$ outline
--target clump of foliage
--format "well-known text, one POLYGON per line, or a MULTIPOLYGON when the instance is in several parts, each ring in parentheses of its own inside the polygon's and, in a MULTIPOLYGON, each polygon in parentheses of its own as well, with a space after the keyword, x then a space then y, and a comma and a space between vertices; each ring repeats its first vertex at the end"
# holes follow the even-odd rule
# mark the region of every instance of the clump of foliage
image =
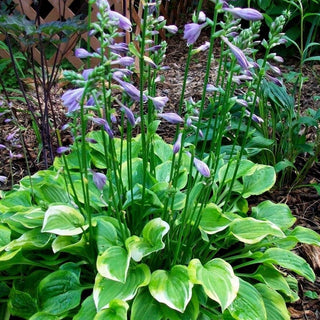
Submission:
POLYGON ((59 156, 51 168, 22 179, 11 191, 5 193, 0 203, 1 254, 0 259, 1 312, 4 319, 9 319, 11 315, 30 320, 51 319, 97 320, 102 319, 246 319, 290 319, 285 302, 298 300, 297 280, 286 269, 314 282, 316 276, 304 259, 291 252, 297 243, 320 244, 320 236, 312 230, 294 225, 295 219, 286 205, 265 201, 249 210, 247 199, 271 189, 277 179, 273 166, 251 162, 247 157, 250 123, 243 132, 243 120, 258 120, 255 109, 262 81, 269 76, 267 61, 274 55, 269 51, 281 39, 280 30, 263 43, 267 51, 264 61, 259 64, 254 59, 254 42, 259 22, 254 22, 248 29, 241 29, 238 17, 256 21, 263 18, 258 11, 233 7, 217 0, 212 20, 199 10, 193 15, 193 22, 185 25, 184 36, 189 46, 185 80, 182 87, 179 113, 164 112, 168 97, 157 96, 157 81, 161 80, 166 43, 157 39, 159 29, 176 32, 177 26, 167 26, 154 3, 145 4, 140 34, 134 44, 115 43, 114 38, 124 31, 131 31, 131 21, 111 9, 106 0, 98 0, 98 20, 90 25, 90 31, 100 33, 101 48, 97 53, 78 48, 76 55, 84 59, 95 57, 100 59, 100 64, 79 74, 73 71, 65 72, 65 77, 75 86, 62 96, 70 120, 68 126, 74 137, 73 145, 58 147, 59 156), (183 100, 188 70, 192 56, 208 50, 208 61, 202 98, 199 102, 183 100), (221 39, 221 56, 218 60, 218 74, 216 86, 208 84, 214 42, 221 39), (161 120, 177 125, 174 145, 167 143, 156 133, 161 120), (234 108, 237 112, 236 134, 241 135, 242 143, 224 146, 225 134, 232 124, 234 108), (210 41, 194 49, 195 42, 204 27, 211 28, 210 41), (247 91, 235 91, 235 77, 249 77, 247 91), (131 80, 133 71, 140 71, 138 85, 131 80), (238 47, 246 39, 247 50, 238 47), (133 106, 139 106, 138 115, 132 112, 133 106), (203 128, 204 118, 210 123, 203 128), (140 67, 134 70, 135 59, 140 67), (221 13, 225 20, 217 20, 221 13), (97 130, 87 130, 92 125, 97 130), (119 136, 113 132, 117 127, 119 136))

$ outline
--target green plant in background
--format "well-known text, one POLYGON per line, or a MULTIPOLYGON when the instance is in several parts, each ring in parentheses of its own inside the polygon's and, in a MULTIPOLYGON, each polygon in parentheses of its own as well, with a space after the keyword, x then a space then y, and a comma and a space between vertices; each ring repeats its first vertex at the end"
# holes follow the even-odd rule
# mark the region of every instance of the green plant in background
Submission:
MULTIPOLYGON (((260 83, 266 76, 268 55, 260 66, 254 60, 254 42, 259 22, 243 30, 233 16, 257 21, 263 17, 257 10, 227 7, 217 0, 212 20, 198 9, 183 31, 189 47, 185 79, 193 56, 208 50, 208 60, 201 101, 184 101, 185 82, 182 87, 179 113, 165 112, 168 97, 157 95, 157 81, 161 80, 166 43, 153 41, 160 28, 175 33, 177 26, 168 26, 154 3, 145 3, 140 35, 135 44, 115 43, 114 38, 124 31, 131 31, 131 21, 110 9, 108 1, 98 0, 99 13, 97 22, 91 22, 90 31, 99 33, 101 47, 98 53, 79 48, 75 54, 81 58, 95 57, 100 59, 99 65, 80 74, 73 71, 65 72, 65 77, 75 86, 62 96, 70 120, 67 125, 74 138, 72 146, 59 146, 60 157, 56 158, 52 167, 22 180, 0 200, 0 280, 1 296, 0 313, 5 320, 13 316, 31 320, 52 319, 96 320, 101 319, 203 319, 276 319, 290 319, 285 302, 298 300, 296 279, 283 271, 283 267, 313 282, 316 276, 306 261, 291 251, 297 243, 320 245, 320 236, 312 230, 294 226, 295 219, 286 205, 265 201, 249 210, 247 199, 253 195, 258 195, 272 188, 276 179, 274 167, 252 162, 247 157, 247 142, 251 133, 250 123, 243 132, 243 121, 257 118, 254 112, 260 92, 260 83), (161 120, 176 124, 177 131, 173 146, 156 134, 161 120), (233 143, 224 149, 224 137, 237 110, 236 133, 242 136, 242 144, 233 143), (257 79, 249 83, 247 92, 234 90, 235 77, 252 77, 257 67, 257 79), (211 41, 194 49, 202 28, 211 28, 211 41), (208 82, 212 63, 218 63, 216 87, 208 82), (212 55, 214 42, 221 39, 221 57, 216 60, 212 55), (134 70, 140 74, 138 85, 131 80, 134 70), (241 40, 247 39, 248 51, 238 47, 241 40), (202 127, 205 118, 211 122, 206 129, 202 127), (139 60, 139 70, 133 69, 135 59, 139 60), (192 141, 188 140, 191 131, 196 136, 192 141), (224 20, 218 21, 218 14, 224 16, 224 20), (233 31, 241 33, 238 40, 233 31), (207 106, 207 96, 212 106, 207 106), (135 106, 138 114, 131 112, 135 106), (117 127, 119 136, 113 132, 117 127), (88 130, 93 125, 97 130, 88 130)), ((278 43, 280 36, 275 32, 271 42, 278 43)), ((267 51, 271 44, 266 40, 264 44, 267 51)))

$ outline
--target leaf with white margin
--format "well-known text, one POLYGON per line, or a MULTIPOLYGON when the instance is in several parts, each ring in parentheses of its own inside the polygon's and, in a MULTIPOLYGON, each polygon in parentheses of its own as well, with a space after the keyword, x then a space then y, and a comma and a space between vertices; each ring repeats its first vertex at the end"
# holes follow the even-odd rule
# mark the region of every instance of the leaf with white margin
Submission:
POLYGON ((197 259, 191 260, 188 267, 188 271, 190 279, 194 284, 200 284, 203 288, 208 297, 215 301, 219 303, 222 309, 225 310, 233 301, 236 297, 239 289, 239 279, 234 273, 231 265, 222 259, 217 258, 208 262, 204 265, 197 259))
POLYGON ((130 262, 130 257, 127 251, 123 248, 119 246, 113 246, 104 251, 102 255, 98 256, 97 261, 97 269, 100 274, 104 277, 115 281, 119 281, 125 283, 130 262))
POLYGON ((94 320, 127 320, 127 312, 129 308, 129 305, 124 301, 117 299, 115 299, 110 302, 109 307, 98 312, 96 316, 95 315, 94 320))
POLYGON ((263 221, 254 219, 254 218, 249 217, 247 218, 241 218, 233 220, 230 225, 230 231, 236 238, 245 243, 252 244, 259 242, 265 237, 270 235, 281 238, 285 238, 285 235, 280 228, 271 222, 267 221, 263 221))
POLYGON ((208 234, 214 234, 224 230, 225 229, 229 226, 230 222, 230 220, 223 216, 221 208, 216 205, 212 203, 213 204, 210 204, 201 211, 201 218, 199 226, 199 228, 208 234))
POLYGON ((125 301, 133 299, 137 293, 138 289, 149 284, 151 276, 150 270, 148 266, 144 264, 140 264, 135 267, 129 268, 126 280, 126 282, 124 283, 105 278, 98 273, 95 280, 93 291, 93 297, 95 305, 98 311, 109 306, 110 302, 115 299, 119 299, 125 301))
POLYGON ((170 228, 168 223, 164 221, 160 218, 155 218, 147 223, 143 229, 142 233, 142 237, 132 236, 126 239, 126 246, 132 259, 138 262, 144 257, 152 253, 164 249, 165 245, 162 239, 168 232, 170 228))
POLYGON ((170 271, 161 270, 157 270, 151 274, 151 280, 149 284, 149 290, 151 294, 157 301, 165 304, 169 307, 182 313, 184 312, 192 296, 192 289, 193 285, 191 281, 189 280, 188 269, 186 266, 179 265, 175 265, 170 271))
POLYGON ((42 232, 47 232, 67 236, 71 236, 83 233, 83 230, 87 229, 89 225, 85 225, 85 220, 83 216, 79 211, 72 207, 65 205, 54 205, 49 207, 45 214, 43 223, 42 232))

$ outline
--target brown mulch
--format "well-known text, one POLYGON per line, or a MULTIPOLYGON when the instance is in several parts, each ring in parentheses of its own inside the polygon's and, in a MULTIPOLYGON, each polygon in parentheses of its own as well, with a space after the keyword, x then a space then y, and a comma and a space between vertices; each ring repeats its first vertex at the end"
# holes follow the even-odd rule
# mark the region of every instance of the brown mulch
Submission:
MULTIPOLYGON (((307 175, 302 187, 288 187, 270 191, 263 195, 249 200, 254 204, 267 199, 279 203, 287 203, 297 219, 297 224, 310 228, 320 234, 320 197, 314 188, 310 186, 310 183, 320 184, 320 163, 315 163, 307 175)), ((303 245, 295 250, 311 264, 317 276, 316 283, 312 283, 298 276, 301 300, 288 306, 293 320, 315 320, 320 319, 320 249, 311 246, 303 245), (310 298, 306 296, 311 292, 318 294, 317 298, 310 298)), ((165 111, 174 111, 178 109, 185 64, 184 56, 188 49, 179 35, 168 39, 169 47, 165 63, 171 68, 164 73, 166 79, 164 83, 159 85, 159 93, 170 98, 165 111)), ((9 152, 5 150, 0 150, 0 175, 9 176, 8 183, 0 186, 3 190, 11 188, 11 178, 14 184, 28 173, 24 158, 14 158, 10 161, 9 152)), ((185 98, 192 98, 197 101, 201 96, 202 81, 205 70, 206 55, 202 54, 194 57, 190 67, 185 98)), ((305 67, 305 71, 309 79, 304 85, 302 95, 302 109, 311 108, 315 109, 319 108, 319 103, 312 98, 316 96, 320 96, 319 75, 320 65, 305 67)), ((24 115, 23 125, 26 129, 23 134, 28 153, 31 158, 29 163, 31 174, 43 168, 43 164, 38 161, 38 143, 31 127, 31 120, 24 115)), ((12 122, 5 123, 6 116, 0 116, 1 129, 0 134, 0 144, 8 144, 6 137, 16 128, 12 122)), ((63 125, 65 120, 64 111, 59 99, 63 91, 57 87, 55 99, 59 122, 59 126, 63 125)), ((172 127, 161 125, 159 133, 170 141, 172 140, 172 127)), ((18 133, 13 145, 12 153, 17 154, 22 153, 18 133)), ((297 70, 292 58, 290 62, 285 62, 283 68, 289 68, 293 70, 297 70)), ((18 109, 25 108, 17 102, 13 105, 18 109)), ((202 43, 209 38, 205 34, 199 42, 202 43)), ((306 161, 302 157, 300 161, 306 161)))

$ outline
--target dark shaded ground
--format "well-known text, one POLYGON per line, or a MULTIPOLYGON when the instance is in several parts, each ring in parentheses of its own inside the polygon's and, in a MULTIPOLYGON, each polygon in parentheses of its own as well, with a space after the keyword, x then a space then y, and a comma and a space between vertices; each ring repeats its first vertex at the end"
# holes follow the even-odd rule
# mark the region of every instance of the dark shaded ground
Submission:
MULTIPOLYGON (((279 190, 274 190, 263 195, 249 200, 253 205, 267 199, 277 202, 286 203, 291 209, 297 220, 297 224, 311 228, 320 234, 320 196, 310 184, 320 184, 320 163, 315 163, 307 175, 302 187, 293 188, 288 186, 279 190)), ((315 284, 298 277, 301 300, 288 306, 293 319, 304 319, 313 320, 320 319, 320 249, 309 246, 301 246, 295 249, 302 256, 312 265, 317 275, 315 284), (317 297, 312 299, 305 296, 311 291, 317 297)), ((186 47, 180 36, 168 39, 169 46, 166 63, 171 69, 165 72, 166 81, 159 86, 160 95, 167 95, 170 99, 165 111, 174 111, 178 108, 184 71, 186 47)), ((10 160, 10 154, 8 150, 0 149, 0 175, 9 177, 8 182, 0 185, 0 189, 10 189, 11 179, 15 183, 28 173, 25 159, 14 157, 10 160)), ((302 109, 312 108, 319 109, 319 102, 314 101, 313 96, 320 96, 319 75, 320 65, 314 65, 304 69, 309 79, 304 86, 302 96, 302 109)), ((43 163, 38 161, 38 142, 31 128, 31 122, 24 112, 20 112, 22 124, 25 129, 23 135, 27 149, 31 174, 43 168, 43 163)), ((196 101, 201 95, 202 85, 202 77, 204 73, 206 58, 204 54, 195 57, 191 66, 188 78, 188 83, 185 98, 193 97, 196 101)), ((7 136, 14 131, 15 127, 12 122, 5 123, 6 116, 0 116, 0 144, 12 145, 12 152, 16 155, 21 153, 19 134, 17 133, 11 143, 6 140, 7 136)), ((63 125, 65 120, 63 108, 59 99, 63 90, 57 87, 54 93, 58 124, 63 125)), ((158 132, 171 142, 173 128, 167 125, 162 125, 158 132)), ((285 69, 297 70, 295 63, 298 60, 292 59, 281 66, 285 69)), ((21 104, 14 102, 14 106, 17 110, 26 108, 21 104)), ((67 142, 70 136, 66 135, 62 138, 67 142)), ((205 35, 201 38, 201 43, 207 40, 205 35)), ((305 160, 302 156, 299 161, 302 165, 305 160)))

